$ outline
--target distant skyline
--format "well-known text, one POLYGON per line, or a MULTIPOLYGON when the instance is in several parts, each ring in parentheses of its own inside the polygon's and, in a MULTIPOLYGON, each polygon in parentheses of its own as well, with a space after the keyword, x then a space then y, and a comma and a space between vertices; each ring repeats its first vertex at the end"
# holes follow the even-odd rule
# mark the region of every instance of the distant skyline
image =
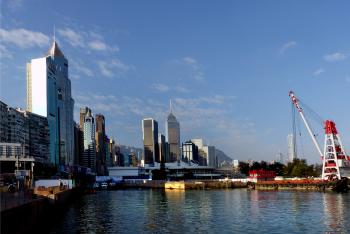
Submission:
MULTIPOLYGON (((107 135, 115 139, 117 143, 142 147, 142 118, 152 117, 159 122, 159 133, 165 134, 165 122, 169 111, 168 102, 173 99, 173 111, 181 126, 181 141, 202 137, 207 144, 216 146, 234 159, 273 160, 280 151, 286 159, 288 150, 287 137, 292 131, 291 103, 287 93, 291 90, 323 118, 335 120, 348 154, 350 153, 350 14, 350 1, 329 2, 311 1, 220 1, 178 1, 174 2, 154 1, 106 1, 102 2, 62 1, 58 5, 51 1, 27 0, 2 0, 0 8, 0 99, 10 106, 26 108, 26 63, 45 54, 50 46, 55 28, 58 44, 69 62, 69 77, 72 82, 72 96, 75 100, 74 119, 79 123, 79 107, 88 106, 94 114, 102 113, 105 117, 107 135)), ((298 154, 312 163, 321 161, 302 123, 300 123, 303 138, 298 143, 298 154)), ((311 121, 322 147, 324 135, 322 127, 311 121)))

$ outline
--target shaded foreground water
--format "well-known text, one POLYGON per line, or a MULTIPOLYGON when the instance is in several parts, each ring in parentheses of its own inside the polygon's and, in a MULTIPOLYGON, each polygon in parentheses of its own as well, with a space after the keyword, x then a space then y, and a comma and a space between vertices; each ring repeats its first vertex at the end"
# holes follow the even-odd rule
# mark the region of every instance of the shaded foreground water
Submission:
POLYGON ((280 191, 252 191, 244 189, 235 189, 231 190, 195 190, 187 191, 135 190, 102 191, 95 194, 85 196, 71 205, 62 219, 58 221, 51 233, 200 233, 310 233, 350 233, 350 194, 343 194, 312 192, 280 191))

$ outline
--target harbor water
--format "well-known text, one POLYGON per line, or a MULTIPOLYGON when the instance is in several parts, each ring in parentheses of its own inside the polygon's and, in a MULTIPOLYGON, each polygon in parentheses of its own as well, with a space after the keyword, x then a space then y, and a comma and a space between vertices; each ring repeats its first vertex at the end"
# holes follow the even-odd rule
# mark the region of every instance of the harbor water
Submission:
POLYGON ((316 192, 282 191, 258 191, 245 189, 211 190, 138 190, 101 191, 94 194, 84 196, 74 202, 57 222, 50 233, 350 233, 350 194, 324 193, 316 192))

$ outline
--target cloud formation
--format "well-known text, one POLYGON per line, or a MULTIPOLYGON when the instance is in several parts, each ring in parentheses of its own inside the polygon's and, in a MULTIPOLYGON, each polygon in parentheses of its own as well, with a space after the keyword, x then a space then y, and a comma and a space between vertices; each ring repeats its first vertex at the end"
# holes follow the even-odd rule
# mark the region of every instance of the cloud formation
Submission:
POLYGON ((8 51, 6 47, 4 45, 0 44, 0 58, 6 58, 11 59, 13 58, 12 53, 8 51))
POLYGON ((285 45, 284 43, 280 49, 280 51, 279 51, 282 56, 288 49, 289 49, 297 46, 297 42, 295 41, 289 41, 285 43, 285 45))
POLYGON ((334 62, 343 60, 347 58, 347 56, 345 54, 338 52, 335 53, 323 55, 325 56, 323 57, 325 61, 330 62, 334 62))
POLYGON ((9 0, 7 1, 6 2, 7 6, 9 10, 14 11, 18 10, 19 9, 23 6, 23 0, 9 0))
POLYGON ((120 49, 116 46, 111 46, 107 44, 104 40, 103 36, 97 33, 98 32, 88 31, 88 32, 76 30, 71 28, 65 27, 67 28, 59 29, 58 30, 59 35, 63 37, 63 39, 71 45, 71 46, 76 47, 86 48, 94 51, 105 52, 105 51, 110 52, 118 52, 119 50, 120 49))
POLYGON ((151 88, 157 91, 162 92, 175 91, 179 93, 186 93, 190 91, 188 89, 184 87, 179 85, 174 87, 169 87, 171 86, 163 84, 159 83, 156 83, 151 85, 151 88))
POLYGON ((164 84, 154 84, 150 87, 160 92, 166 92, 170 90, 170 87, 164 84))
POLYGON ((322 68, 320 68, 315 71, 313 73, 314 76, 318 76, 325 72, 326 71, 322 68))
POLYGON ((121 61, 119 59, 115 58, 115 59, 103 61, 104 60, 97 61, 97 63, 98 65, 102 75, 106 77, 115 77, 123 75, 130 70, 133 69, 133 66, 128 66, 130 65, 125 64, 121 61))
POLYGON ((7 29, 0 28, 0 41, 5 42, 3 43, 13 44, 21 48, 43 47, 47 47, 49 43, 49 37, 44 34, 40 32, 32 31, 22 28, 6 30, 7 29))
POLYGON ((191 57, 185 57, 181 59, 181 62, 185 65, 191 68, 192 76, 195 80, 200 81, 204 80, 204 75, 203 71, 202 66, 195 58, 191 57))
POLYGON ((83 47, 85 46, 85 42, 82 35, 79 33, 70 28, 65 28, 63 29, 59 29, 57 30, 60 36, 62 36, 64 40, 65 40, 71 45, 74 47, 83 47))
MULTIPOLYGON (((89 68, 86 66, 82 60, 78 59, 79 60, 70 60, 71 67, 72 69, 72 73, 76 72, 75 71, 89 77, 93 77, 94 76, 94 72, 89 68)), ((76 73, 75 75, 77 76, 76 73)))

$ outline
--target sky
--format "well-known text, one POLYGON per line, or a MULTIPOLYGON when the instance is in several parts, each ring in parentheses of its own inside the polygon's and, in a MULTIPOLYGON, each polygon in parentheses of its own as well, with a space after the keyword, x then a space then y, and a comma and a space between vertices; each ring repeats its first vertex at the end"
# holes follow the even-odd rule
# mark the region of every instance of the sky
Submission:
MULTIPOLYGON (((324 119, 332 119, 336 123, 346 149, 350 150, 350 1, 242 1, 132 1, 76 1, 2 0, 0 8, 0 99, 11 106, 26 108, 26 63, 32 59, 42 57, 49 47, 55 34, 59 46, 69 62, 69 77, 72 83, 72 94, 75 101, 74 119, 79 122, 79 108, 86 105, 96 114, 101 112, 106 118, 106 132, 116 143, 142 147, 141 120, 147 116, 158 120, 160 132, 165 133, 165 122, 169 109, 169 99, 173 101, 173 110, 181 125, 181 141, 202 137, 207 144, 216 146, 234 159, 273 160, 280 151, 287 158, 287 136, 292 130, 292 119, 291 102, 288 95, 290 90, 324 119)), ((320 158, 302 122, 298 122, 298 155, 312 163, 321 163, 320 158)), ((324 137, 322 126, 312 120, 314 115, 305 111, 321 145, 324 137)))

